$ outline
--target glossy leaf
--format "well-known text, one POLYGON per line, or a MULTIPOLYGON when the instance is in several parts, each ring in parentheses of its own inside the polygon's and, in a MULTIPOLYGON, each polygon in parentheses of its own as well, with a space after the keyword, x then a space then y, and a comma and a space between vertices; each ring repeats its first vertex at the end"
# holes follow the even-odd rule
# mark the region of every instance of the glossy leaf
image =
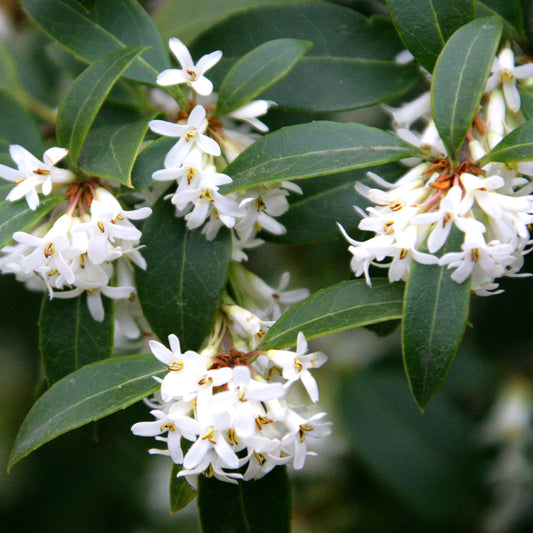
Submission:
POLYGON ((154 21, 162 36, 165 40, 178 36, 184 43, 189 43, 202 32, 236 12, 258 6, 295 3, 301 2, 301 0, 232 0, 228 2, 213 2, 213 0, 195 0, 191 2, 177 2, 173 0, 166 0, 155 12, 153 16, 154 21))
POLYGON ((39 206, 33 212, 28 206, 24 198, 14 202, 6 200, 0 202, 0 248, 4 246, 12 240, 13 234, 17 231, 24 231, 33 226, 47 214, 64 199, 64 195, 51 195, 47 197, 41 197, 39 206))
POLYGON ((392 17, 400 35, 406 46, 420 63, 430 72, 432 72, 437 58, 450 36, 460 27, 475 18, 475 8, 473 0, 449 0, 444 2, 437 0, 386 0, 392 17))
POLYGON ((143 83, 154 84, 158 73, 169 66, 169 59, 160 36, 151 19, 137 1, 123 0, 96 0, 89 13, 77 0, 21 0, 21 4, 30 17, 49 35, 81 59, 91 63, 121 48, 145 46, 149 47, 131 65, 125 73, 126 77, 143 83))
POLYGON ((529 161, 533 159, 533 120, 531 120, 513 130, 507 135, 488 153, 483 157, 482 162, 492 161, 508 163, 514 162, 529 161))
POLYGON ((88 11, 90 11, 94 5, 94 4, 96 0, 75 0, 80 4, 88 11))
POLYGON ((290 533, 290 485, 285 466, 278 466, 260 480, 241 482, 237 485, 220 481, 215 478, 199 477, 199 490, 198 501, 202 533, 270 533, 274 531, 278 533, 290 533))
POLYGON ((43 298, 39 322, 39 345, 46 377, 49 385, 57 381, 85 365, 110 357, 113 352, 113 327, 114 323, 112 302, 107 298, 103 298, 105 317, 104 321, 98 323, 92 318, 87 305, 87 298, 85 294, 69 299, 49 298, 47 293, 43 298))
POLYGON ((21 145, 40 159, 42 158, 43 150, 42 140, 36 123, 26 110, 4 89, 0 89, 0 115, 2 119, 0 122, 0 163, 13 167, 17 167, 9 155, 9 145, 13 144, 17 144, 21 145))
POLYGON ((476 114, 497 49, 502 31, 502 24, 496 16, 476 20, 460 28, 449 40, 438 59, 434 72, 431 95, 433 116, 437 128, 450 156, 455 159, 476 114))
POLYGON ((367 19, 358 12, 332 3, 320 2, 303 2, 294 4, 254 8, 235 14, 204 32, 192 45, 193 56, 199 56, 211 50, 221 49, 224 55, 217 65, 209 71, 209 78, 219 87, 225 75, 239 58, 265 42, 285 38, 306 40, 313 43, 311 50, 302 58, 287 76, 263 93, 262 98, 274 101, 281 107, 312 111, 332 111, 352 109, 379 103, 403 94, 416 85, 420 79, 420 73, 416 64, 400 64, 395 61, 396 55, 404 48, 389 20, 382 18, 367 19))
POLYGON ((520 0, 507 0, 503 2, 499 0, 477 0, 476 3, 478 17, 497 15, 501 17, 504 22, 504 33, 510 38, 514 38, 525 39, 524 17, 520 0))
MULTIPOLYGON (((428 265, 414 262, 406 287, 402 326, 402 345, 404 364, 412 393, 419 407, 423 411, 432 397, 445 379, 463 336, 468 318, 470 297, 470 279, 460 284, 451 279, 451 272, 446 266, 428 265)), ((459 250, 465 234, 453 227, 445 246, 436 254, 441 256, 446 253, 459 250)))
POLYGON ((373 204, 355 190, 354 185, 358 182, 372 186, 376 184, 367 176, 368 169, 376 173, 388 181, 394 181, 405 172, 405 167, 394 163, 371 168, 350 171, 303 180, 298 183, 303 191, 302 195, 291 193, 289 197, 290 209, 277 219, 287 230, 285 234, 277 236, 266 232, 262 233, 261 237, 266 240, 277 242, 296 244, 309 243, 341 237, 337 223, 340 223, 351 236, 355 233, 362 216, 354 209, 354 205, 363 209, 368 206, 373 204))
POLYGON ((177 475, 181 470, 181 465, 173 463, 171 472, 170 487, 170 503, 171 513, 175 513, 186 507, 197 495, 197 491, 190 486, 184 477, 178 477, 177 475))
POLYGON ((125 408, 155 392, 159 387, 153 376, 161 377, 168 371, 160 362, 151 355, 132 355, 107 359, 85 366, 55 383, 36 402, 26 417, 18 433, 9 461, 9 469, 18 461, 45 443, 71 430, 125 408))
POLYGON ((533 120, 533 87, 525 87, 519 87, 519 91, 521 99, 521 104, 520 109, 524 114, 527 120, 533 120))
POLYGON ((215 112, 216 116, 223 116, 239 108, 252 100, 288 73, 311 47, 312 42, 293 39, 278 39, 261 45, 238 60, 228 73, 221 84, 215 112))
POLYGON ((344 123, 324 121, 317 121, 309 123, 286 127, 262 137, 237 157, 224 171, 233 178, 233 183, 221 187, 222 192, 226 193, 257 185, 264 185, 284 180, 292 180, 312 177, 380 164, 412 156, 424 157, 424 153, 417 148, 394 135, 385 131, 358 123, 344 123))
POLYGON ((157 170, 164 168, 164 161, 165 157, 168 152, 176 142, 176 138, 166 137, 161 137, 148 143, 141 150, 134 164, 131 175, 131 183, 137 189, 142 189, 154 183, 152 179, 152 174, 157 170))
POLYGON ((365 280, 356 280, 346 281, 318 291, 297 304, 284 314, 270 329, 265 336, 261 344, 266 349, 281 349, 295 345, 298 333, 303 332, 307 340, 366 325, 400 318, 402 314, 403 292, 403 284, 398 283, 392 284, 386 279, 373 280, 372 287, 368 287, 365 280))
POLYGON ((108 118, 108 120, 100 120, 93 125, 86 138, 79 157, 79 167, 87 174, 99 177, 112 179, 132 188, 131 179, 132 170, 140 147, 148 129, 148 123, 155 115, 139 118, 130 113, 123 113, 111 117, 109 113, 104 114, 103 119, 108 118))
POLYGON ((103 104, 112 87, 132 61, 143 51, 142 47, 134 49, 122 49, 115 51, 104 57, 86 69, 73 83, 68 93, 60 104, 57 117, 57 133, 58 143, 62 146, 69 146, 69 160, 76 165, 83 144, 100 108, 103 104))
POLYGON ((218 309, 222 292, 225 286, 231 251, 231 244, 228 232, 220 231, 216 239, 209 242, 199 230, 191 231, 186 228, 184 218, 176 218, 174 205, 162 197, 154 206, 152 214, 143 226, 143 235, 140 244, 146 246, 142 252, 147 264, 146 270, 136 269, 136 278, 139 299, 146 317, 152 329, 161 340, 165 343, 169 334, 174 333, 179 337, 183 349, 198 349, 208 333, 215 314, 218 309))

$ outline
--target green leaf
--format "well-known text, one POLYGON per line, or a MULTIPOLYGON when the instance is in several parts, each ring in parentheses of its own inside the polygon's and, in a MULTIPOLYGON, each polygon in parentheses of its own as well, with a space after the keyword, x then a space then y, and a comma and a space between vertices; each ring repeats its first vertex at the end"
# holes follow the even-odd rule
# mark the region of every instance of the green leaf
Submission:
POLYGON ((272 326, 265 336, 261 344, 264 349, 282 349, 295 345, 298 333, 302 331, 308 340, 341 331, 376 323, 400 318, 402 314, 403 292, 403 284, 398 283, 392 284, 387 280, 377 279, 372 282, 372 287, 368 286, 364 280, 356 280, 346 281, 318 291, 297 304, 288 311, 272 326))
POLYGON ((51 195, 47 197, 41 197, 39 206, 34 212, 29 208, 25 199, 21 199, 15 202, 5 200, 0 203, 0 248, 4 246, 12 240, 13 234, 17 231, 24 231, 36 224, 40 220, 45 216, 64 199, 64 195, 51 195))
POLYGON ((149 47, 129 67, 125 73, 126 77, 142 83, 154 84, 158 73, 169 66, 169 59, 160 36, 151 19, 137 1, 125 0, 96 0, 92 8, 89 12, 75 0, 21 0, 21 4, 30 17, 50 36, 81 59, 91 63, 96 61, 112 52, 125 47, 149 47))
POLYGON ((232 484, 203 476, 199 476, 199 488, 198 501, 202 533, 275 533, 290 533, 290 507, 291 503, 290 484, 285 466, 278 466, 261 479, 249 481, 240 481, 238 485, 232 484))
POLYGON ((507 0, 503 2, 500 0, 476 0, 477 16, 482 17, 494 15, 498 15, 503 19, 504 25, 504 34, 511 38, 517 38, 524 41, 526 37, 524 22, 524 17, 520 0, 507 0))
POLYGON ((193 231, 187 229, 183 218, 176 218, 174 205, 162 197, 154 205, 152 214, 144 224, 141 244, 146 246, 142 251, 147 264, 146 270, 136 268, 136 279, 139 299, 145 316, 156 335, 165 342, 169 334, 174 333, 179 337, 183 349, 198 349, 209 332, 213 320, 219 306, 221 297, 226 281, 231 252, 231 243, 228 231, 220 231, 216 239, 209 242, 199 230, 193 231))
POLYGON ((160 137, 160 138, 147 144, 143 147, 134 164, 131 175, 131 183, 137 189, 143 189, 153 184, 152 174, 157 170, 164 168, 164 159, 168 152, 176 142, 176 138, 166 137, 160 137))
POLYGON ((518 87, 519 90, 521 101, 520 109, 524 114, 527 120, 533 120, 533 87, 526 86, 518 87))
MULTIPOLYGON (((406 287, 402 326, 402 345, 404 365, 412 393, 419 407, 423 411, 432 397, 445 379, 463 336, 468 318, 470 297, 470 279, 460 284, 452 280, 450 271, 446 266, 426 265, 414 262, 406 287)), ((444 247, 436 254, 440 257, 446 253, 458 251, 465 235, 454 227, 444 247)))
POLYGON ((148 130, 148 123, 156 114, 141 118, 130 112, 111 113, 106 110, 94 123, 85 140, 79 156, 79 166, 86 174, 115 180, 127 186, 132 188, 131 177, 132 171, 138 151, 148 130))
POLYGON ((197 491, 190 486, 184 477, 178 477, 178 474, 181 470, 183 466, 173 463, 171 472, 170 485, 170 507, 173 514, 185 508, 197 495, 197 491))
POLYGON ((386 0, 392 17, 400 35, 406 46, 420 63, 431 73, 439 54, 449 38, 458 28, 475 18, 475 8, 473 0, 448 0, 444 2, 437 0, 386 0))
POLYGON ((65 299, 54 298, 50 299, 47 293, 43 298, 39 322, 39 345, 46 377, 50 385, 67 375, 90 363, 111 357, 113 350, 113 330, 114 323, 112 301, 104 297, 103 301, 105 313, 105 320, 97 323, 92 317, 87 306, 87 295, 83 294, 75 298, 65 299))
POLYGON ((86 11, 90 11, 94 5, 94 4, 96 0, 76 0, 78 3, 84 7, 86 11))
POLYGON ((513 130, 507 135, 489 152, 481 159, 481 164, 485 164, 485 162, 492 161, 507 163, 529 161, 533 159, 533 120, 530 120, 513 130))
POLYGON ((499 42, 502 30, 501 21, 494 16, 473 21, 458 29, 449 40, 438 59, 434 72, 432 87, 432 111, 436 126, 450 156, 456 158, 479 107, 480 102, 499 42))
POLYGON ((34 120, 20 104, 6 91, 0 88, 0 116, 3 118, 0 122, 0 163, 10 166, 14 166, 13 161, 9 155, 9 146, 12 144, 19 144, 25 148, 41 160, 44 149, 40 133, 34 120))
POLYGON ((162 377, 168 370, 151 355, 132 355, 107 359, 85 366, 57 382, 38 399, 26 417, 18 433, 8 464, 9 469, 18 461, 45 443, 73 429, 80 427, 89 422, 97 420, 131 405, 156 391, 160 386, 152 377, 162 377))
POLYGON ((89 67, 74 81, 68 93, 60 104, 57 117, 57 135, 58 143, 69 148, 69 160, 76 165, 83 144, 99 110, 103 104, 112 87, 127 67, 142 52, 143 48, 128 49, 113 51, 89 67))
POLYGON ((425 157, 423 152, 393 134, 363 124, 317 121, 315 122, 286 127, 264 136, 243 152, 223 171, 232 177, 233 183, 221 187, 222 192, 227 193, 258 185, 265 185, 284 180, 300 179, 329 174, 393 161, 412 156, 425 157))
MULTIPOLYGON (((277 242, 296 244, 310 243, 330 239, 337 238, 341 236, 337 223, 341 224, 350 235, 357 231, 361 216, 354 208, 355 204, 362 209, 372 204, 367 198, 361 195, 355 190, 354 185, 358 182, 373 186, 376 184, 367 176, 368 168, 302 180, 299 185, 303 191, 303 195, 293 194, 289 196, 290 207, 288 211, 276 219, 286 227, 287 233, 278 236, 265 232, 260 237, 266 240, 277 242)), ((394 181, 405 172, 405 167, 395 163, 391 163, 370 169, 386 180, 394 181)))
POLYGON ((278 6, 258 7, 235 14, 203 33, 192 45, 193 55, 199 56, 209 51, 219 49, 223 51, 223 57, 209 72, 209 77, 218 88, 225 75, 238 59, 265 42, 287 38, 305 40, 313 43, 311 50, 297 64, 290 73, 263 94, 262 98, 275 101, 280 107, 312 111, 340 111, 376 104, 403 94, 416 85, 422 76, 416 63, 400 64, 395 61, 395 57, 403 48, 391 22, 383 18, 368 19, 356 11, 332 3, 320 2, 302 2, 278 6))
POLYGON ((230 15, 238 11, 263 5, 298 3, 302 0, 233 0, 221 2, 213 2, 213 0, 196 0, 189 2, 177 2, 173 0, 166 0, 155 12, 153 16, 154 21, 162 36, 166 41, 172 37, 178 36, 185 43, 189 43, 199 34, 230 15))
POLYGON ((252 100, 288 73, 311 47, 312 42, 293 39, 278 39, 261 45, 238 60, 225 77, 221 85, 215 113, 218 116, 223 116, 239 108, 252 100))

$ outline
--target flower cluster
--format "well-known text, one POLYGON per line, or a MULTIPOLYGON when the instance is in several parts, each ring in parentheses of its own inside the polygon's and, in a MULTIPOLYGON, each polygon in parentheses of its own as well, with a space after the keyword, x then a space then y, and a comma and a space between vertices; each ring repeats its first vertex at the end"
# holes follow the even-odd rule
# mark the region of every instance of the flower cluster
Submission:
MULTIPOLYGON (((30 288, 36 290, 48 290, 50 298, 72 298, 86 292, 88 307, 94 319, 101 322, 104 318, 104 309, 101 298, 101 294, 114 299, 131 299, 135 293, 131 262, 144 269, 146 265, 138 249, 141 232, 129 221, 145 218, 151 213, 151 208, 143 208, 131 211, 125 211, 113 194, 93 181, 72 183, 65 195, 69 203, 64 213, 57 218, 52 218, 29 233, 18 231, 13 234, 14 243, 2 248, 0 259, 0 272, 13 274, 30 288)), ((54 180, 57 170, 59 176, 69 172, 63 169, 47 168, 46 178, 54 180)), ((34 198, 32 193, 28 201, 34 206, 34 198)), ((23 182, 12 189, 10 194, 17 190, 23 182)), ((27 169, 34 161, 29 158, 27 169)), ((24 168, 24 164, 17 160, 19 167, 24 168)), ((12 151, 20 154, 19 147, 12 151)))
POLYGON ((284 291, 289 281, 288 273, 283 274, 279 290, 272 288, 256 275, 248 271, 239 263, 232 263, 228 282, 234 298, 225 292, 211 333, 199 352, 189 350, 182 354, 178 337, 169 335, 170 350, 157 341, 149 341, 150 350, 169 370, 156 397, 149 401, 155 421, 137 423, 131 429, 136 435, 153 436, 167 444, 167 449, 151 451, 170 455, 175 463, 183 465, 180 477, 203 473, 234 483, 236 479, 257 479, 278 465, 291 463, 296 469, 302 468, 309 451, 307 437, 318 438, 330 434, 331 424, 325 421, 325 413, 307 414, 307 406, 294 406, 286 397, 293 384, 300 381, 312 402, 317 402, 319 397, 317 384, 310 371, 321 366, 328 358, 321 352, 307 353, 307 343, 302 332, 298 336, 296 352, 285 350, 259 350, 258 345, 268 329, 285 308, 307 296, 309 291, 302 289, 284 291), (194 443, 189 448, 184 446, 184 440, 194 443))
POLYGON ((529 162, 510 165, 492 162, 485 164, 478 163, 505 135, 525 119, 520 112, 520 99, 515 80, 533 76, 533 63, 515 68, 513 51, 506 46, 495 60, 487 85, 482 109, 476 117, 467 137, 469 154, 457 165, 452 165, 430 114, 430 97, 428 92, 400 109, 390 109, 397 135, 429 153, 433 162, 406 161, 413 167, 394 184, 389 184, 373 173, 368 173, 381 188, 371 188, 361 184, 356 185, 356 190, 376 205, 359 212, 363 216, 358 228, 376 234, 365 242, 353 239, 341 228, 350 245, 349 250, 352 254, 351 267, 357 276, 364 274, 370 285, 369 269, 371 265, 387 267, 390 282, 407 278, 413 260, 425 264, 444 265, 453 270, 451 277, 459 284, 471 278, 471 289, 482 296, 499 292, 496 279, 505 276, 517 276, 531 243, 529 226, 533 221, 533 181, 533 167, 529 162), (460 249, 444 249, 452 230, 463 234, 460 249), (410 129, 413 124, 424 125, 421 131, 410 129))
POLYGON ((283 234, 286 228, 274 219, 288 210, 288 191, 302 193, 298 186, 288 182, 248 189, 243 192, 224 195, 219 192, 220 186, 231 183, 232 177, 217 171, 220 165, 224 166, 257 139, 256 135, 246 131, 232 129, 232 120, 244 121, 260 132, 268 131, 267 126, 257 118, 266 113, 273 102, 263 100, 253 101, 232 112, 226 117, 218 117, 211 96, 213 85, 203 74, 219 61, 222 55, 219 50, 203 56, 195 65, 186 46, 177 37, 169 40, 169 46, 182 68, 178 69, 168 69, 160 73, 157 79, 159 85, 166 86, 186 84, 191 92, 187 108, 166 106, 175 113, 176 121, 154 120, 150 122, 150 129, 158 134, 179 139, 166 155, 163 168, 154 172, 153 177, 155 181, 174 182, 178 185, 175 191, 167 195, 176 208, 176 215, 185 217, 188 229, 201 228, 207 239, 213 240, 222 226, 232 229, 233 259, 239 261, 246 259, 245 249, 261 244, 261 240, 255 237, 261 228, 274 234, 283 234))
POLYGON ((184 465, 178 476, 188 476, 204 473, 224 481, 234 482, 238 479, 258 479, 278 465, 291 463, 297 470, 303 467, 307 455, 314 455, 308 449, 308 438, 318 438, 331 434, 331 424, 325 421, 325 412, 307 416, 304 407, 295 407, 285 398, 292 384, 301 380, 313 402, 318 401, 318 388, 309 370, 320 367, 328 358, 321 352, 307 354, 307 344, 304 337, 300 332, 296 352, 280 350, 242 352, 232 347, 226 352, 212 356, 212 345, 199 352, 189 350, 182 354, 178 337, 169 335, 170 350, 157 341, 149 341, 153 354, 170 370, 163 379, 159 397, 151 402, 155 421, 137 423, 132 428, 134 435, 153 436, 167 445, 167 449, 151 451, 170 455, 174 463, 184 465), (193 443, 185 454, 182 448, 184 439, 193 443))

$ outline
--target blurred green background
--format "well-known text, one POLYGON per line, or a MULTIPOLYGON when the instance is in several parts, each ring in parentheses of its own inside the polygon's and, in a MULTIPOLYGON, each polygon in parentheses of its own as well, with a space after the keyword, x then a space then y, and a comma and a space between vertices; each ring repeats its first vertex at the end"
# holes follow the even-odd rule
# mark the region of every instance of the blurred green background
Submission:
MULTIPOLYGON (((517 533, 533 531, 533 436, 531 421, 533 383, 531 309, 533 290, 531 279, 505 279, 503 295, 472 299, 471 323, 447 380, 422 416, 412 399, 402 366, 398 328, 390 324, 336 335, 316 341, 311 346, 329 353, 330 361, 315 374, 321 393, 320 408, 327 411, 334 424, 333 436, 317 445, 318 457, 310 457, 303 472, 292 472, 294 533, 408 532, 460 532, 517 533)), ((149 418, 148 408, 141 403, 90 426, 52 440, 16 465, 8 476, 5 466, 19 425, 41 389, 42 372, 39 357, 37 324, 41 295, 28 292, 9 276, 0 277, 0 443, 0 531, 19 532, 198 532, 195 502, 173 517, 169 512, 168 485, 171 465, 168 458, 147 454, 154 442, 131 435, 131 424, 149 418)), ((292 272, 291 288, 305 286, 313 291, 351 277, 345 241, 339 240, 302 246, 268 244, 252 252, 249 267, 275 286, 284 270, 292 272)), ((54 76, 53 46, 25 20, 16 2, 1 2, 2 51, 5 47, 21 59, 18 66, 23 83, 34 96, 55 106, 65 82, 54 76), (32 69, 32 62, 40 64, 39 76, 32 69)), ((349 118, 375 124, 384 120, 384 113, 372 107, 349 118)), ((366 14, 385 11, 381 2, 344 2, 366 14)), ((533 272, 532 258, 526 257, 525 272, 533 272)), ((156 9, 159 2, 146 2, 146 8, 156 9)))

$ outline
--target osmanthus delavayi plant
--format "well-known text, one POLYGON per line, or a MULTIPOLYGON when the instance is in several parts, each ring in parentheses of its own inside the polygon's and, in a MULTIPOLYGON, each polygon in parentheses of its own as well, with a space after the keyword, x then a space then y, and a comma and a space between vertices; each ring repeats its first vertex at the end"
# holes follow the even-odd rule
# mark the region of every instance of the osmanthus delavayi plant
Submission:
POLYGON ((307 341, 330 333, 401 318, 404 365, 412 393, 422 411, 446 377, 468 321, 470 295, 498 294, 498 278, 519 275, 530 246, 533 217, 533 126, 529 121, 533 72, 519 1, 501 9, 488 2, 454 0, 434 6, 430 0, 387 0, 389 16, 366 18, 356 11, 326 2, 299 2, 241 10, 192 35, 173 35, 166 45, 150 17, 135 0, 21 0, 27 15, 58 44, 59 77, 75 74, 56 111, 35 103, 18 83, 14 64, 6 63, 13 75, 0 90, 1 138, 0 269, 44 295, 39 323, 41 356, 49 388, 29 411, 14 444, 9 466, 57 436, 122 409, 145 397, 153 419, 133 425, 133 434, 154 437, 160 446, 150 451, 172 458, 171 508, 178 511, 198 493, 203 531, 255 531, 271 522, 273 532, 290 530, 290 493, 285 466, 301 469, 313 451, 313 441, 330 435, 332 422, 314 406, 320 398, 314 370, 326 362, 325 353, 308 351, 307 341), (348 280, 310 295, 305 289, 287 290, 290 275, 279 271, 280 287, 273 288, 246 267, 247 251, 269 240, 295 243, 340 237, 348 239, 352 270, 366 279, 348 280), (319 120, 289 125, 270 132, 263 118, 272 107, 315 113, 346 111, 402 98, 403 105, 384 104, 393 121, 393 132, 353 122, 319 120), (295 404, 297 381, 303 386, 306 405, 295 404), (266 493, 270 494, 268 517, 259 511, 266 493), (379 267, 387 269, 388 278, 376 277, 379 267), (36 118, 48 133, 43 140, 36 118))

